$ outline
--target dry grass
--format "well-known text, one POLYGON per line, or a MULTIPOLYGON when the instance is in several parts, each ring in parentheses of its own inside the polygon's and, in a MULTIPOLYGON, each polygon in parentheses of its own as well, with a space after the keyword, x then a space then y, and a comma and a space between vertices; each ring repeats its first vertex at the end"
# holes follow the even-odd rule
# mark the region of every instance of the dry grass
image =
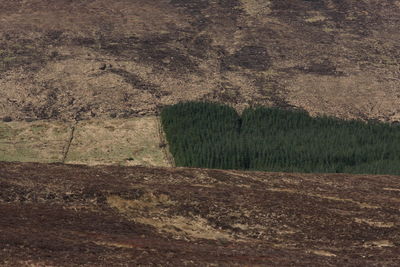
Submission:
POLYGON ((355 222, 360 223, 360 224, 364 223, 368 225, 373 227, 384 228, 390 228, 395 226, 395 223, 391 222, 387 222, 375 221, 369 219, 361 218, 355 218, 355 222))
POLYGON ((94 165, 99 164, 141 165, 154 166, 166 166, 168 165, 164 157, 162 150, 159 146, 160 139, 158 135, 157 122, 157 117, 142 117, 144 118, 101 120, 95 120, 83 121, 77 124, 73 140, 71 144, 70 150, 66 159, 66 163, 73 163, 94 165))
POLYGON ((230 234, 212 227, 207 220, 198 216, 192 216, 188 217, 182 216, 171 216, 165 211, 169 208, 175 205, 174 201, 170 200, 168 196, 163 194, 157 195, 153 193, 147 193, 139 199, 131 200, 112 195, 107 198, 107 203, 112 207, 118 210, 122 214, 135 222, 155 227, 160 233, 166 232, 171 234, 178 239, 189 239, 233 240, 230 234))
POLYGON ((161 106, 189 100, 209 100, 227 103, 240 110, 246 105, 256 104, 300 107, 312 113, 335 115, 340 117, 375 118, 393 121, 400 119, 398 84, 399 55, 398 51, 399 35, 395 22, 400 14, 398 1, 382 4, 378 1, 345 2, 325 1, 323 5, 314 1, 268 0, 212 1, 154 1, 134 0, 108 1, 102 0, 86 1, 3 1, 0 5, 1 24, 0 29, 0 117, 11 116, 18 121, 27 117, 41 119, 108 118, 111 113, 123 118, 127 115, 157 114, 161 106), (246 47, 260 47, 269 52, 261 59, 269 64, 265 72, 257 69, 259 58, 247 55, 240 60, 248 62, 244 65, 234 60, 236 53, 246 47), (331 71, 322 71, 317 63, 330 62, 331 71), (370 102, 378 105, 372 112, 370 102), (101 64, 113 65, 101 70, 101 64))
POLYGON ((286 189, 278 188, 268 188, 270 189, 265 189, 267 190, 275 192, 283 192, 293 194, 306 195, 312 197, 324 199, 332 201, 344 202, 348 202, 356 205, 360 207, 361 208, 376 209, 380 208, 380 207, 366 203, 354 201, 353 199, 347 198, 341 198, 333 196, 329 196, 318 194, 309 193, 291 189, 284 188, 286 189))
MULTIPOLYGON (((135 165, 160 166, 169 166, 159 145, 160 141, 157 117, 142 117, 144 118, 124 119, 92 120, 79 122, 75 127, 74 135, 65 160, 66 163, 89 164, 89 165, 104 164, 135 165)), ((64 123, 56 121, 37 121, 33 123, 23 122, 0 123, 0 161, 43 162, 61 162, 71 134, 72 123, 64 123)))
POLYGON ((23 122, 14 122, 6 123, 0 122, 0 161, 41 162, 60 162, 62 159, 63 151, 66 144, 70 129, 67 123, 44 121, 31 122, 33 123, 23 122))
POLYGON ((398 84, 395 80, 391 81, 378 81, 378 74, 360 72, 359 74, 346 77, 340 77, 313 75, 299 76, 293 80, 291 84, 288 88, 288 101, 295 106, 301 107, 307 110, 313 115, 318 115, 325 114, 345 118, 378 118, 382 120, 386 120, 395 121, 400 119, 400 108, 398 108, 400 101, 400 96, 398 93, 398 84))
POLYGON ((318 12, 314 11, 316 12, 311 12, 309 13, 309 17, 304 20, 307 22, 312 23, 317 22, 321 22, 326 20, 326 17, 324 16, 319 12, 318 12))
POLYGON ((245 10, 248 15, 257 17, 258 16, 268 15, 271 11, 270 7, 272 3, 268 0, 241 0, 242 5, 244 10, 245 10))

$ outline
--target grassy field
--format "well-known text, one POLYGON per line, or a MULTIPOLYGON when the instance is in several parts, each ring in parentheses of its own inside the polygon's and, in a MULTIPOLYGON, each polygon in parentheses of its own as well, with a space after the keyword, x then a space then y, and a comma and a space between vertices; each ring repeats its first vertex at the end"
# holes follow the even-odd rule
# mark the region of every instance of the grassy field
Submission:
POLYGON ((8 123, 0 122, 0 161, 42 162, 48 163, 53 162, 58 162, 62 161, 64 150, 66 146, 68 137, 70 136, 71 126, 67 123, 42 121, 30 122, 10 122, 8 123))
POLYGON ((104 120, 96 120, 82 121, 77 125, 67 158, 65 163, 80 163, 92 165, 101 164, 138 165, 159 166, 167 166, 163 153, 159 146, 159 140, 157 124, 158 122, 156 117, 142 117, 144 118, 104 120))
POLYGON ((157 117, 142 117, 144 118, 99 120, 82 121, 76 124, 72 140, 70 144, 73 124, 53 121, 20 122, 0 123, 0 161, 41 162, 61 162, 65 159, 65 163, 94 165, 101 164, 164 166, 168 165, 162 150, 159 146, 158 121, 157 117))

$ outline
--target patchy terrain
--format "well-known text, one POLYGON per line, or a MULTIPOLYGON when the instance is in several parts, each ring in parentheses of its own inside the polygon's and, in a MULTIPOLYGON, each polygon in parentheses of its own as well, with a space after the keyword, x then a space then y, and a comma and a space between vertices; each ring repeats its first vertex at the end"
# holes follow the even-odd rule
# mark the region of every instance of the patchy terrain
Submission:
POLYGON ((319 0, 154 0, 80 1, 56 0, 10 1, 0 0, 0 117, 10 116, 12 120, 31 119, 57 119, 78 120, 96 117, 126 117, 158 113, 161 106, 184 100, 208 100, 228 103, 239 109, 251 104, 260 104, 302 108, 314 115, 327 114, 346 118, 377 119, 391 122, 400 120, 399 70, 400 58, 400 0, 319 0))
POLYGON ((5 162, 1 161, 33 161, 93 164, 144 165, 171 165, 156 117, 162 106, 188 100, 206 100, 227 103, 240 110, 249 105, 259 104, 305 109, 312 115, 326 114, 345 118, 375 119, 391 122, 400 121, 400 0, 125 0, 107 1, 60 0, 0 1, 0 119, 0 178, 0 266, 122 266, 131 265, 202 266, 246 265, 257 266, 400 266, 400 178, 395 176, 378 176, 335 174, 290 174, 194 169, 72 165, 5 162))
POLYGON ((214 266, 218 265, 287 266, 398 266, 400 262, 400 178, 395 176, 379 176, 332 174, 295 174, 248 172, 177 168, 115 167, 109 166, 93 167, 72 165, 19 163, 0 163, 0 265, 13 266, 99 266, 153 265, 174 266, 214 266))

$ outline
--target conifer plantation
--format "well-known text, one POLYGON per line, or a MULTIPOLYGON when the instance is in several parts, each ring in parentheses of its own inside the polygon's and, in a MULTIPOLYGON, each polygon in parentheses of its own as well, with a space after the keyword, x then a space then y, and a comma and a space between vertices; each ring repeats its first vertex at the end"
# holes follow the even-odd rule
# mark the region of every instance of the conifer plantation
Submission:
POLYGON ((234 109, 226 105, 198 102, 186 102, 164 108, 161 115, 162 122, 167 140, 170 146, 170 151, 174 157, 177 166, 184 166, 214 168, 231 169, 240 168, 241 164, 233 161, 234 157, 227 155, 240 155, 242 147, 238 144, 239 138, 240 118, 234 109))
POLYGON ((304 111, 291 111, 275 108, 261 107, 249 108, 243 111, 241 118, 234 109, 228 106, 214 103, 194 102, 186 102, 164 108, 161 114, 162 123, 170 146, 170 150, 177 166, 267 171, 300 172, 334 172, 382 174, 400 174, 400 127, 378 122, 347 121, 329 117, 312 118, 304 111))

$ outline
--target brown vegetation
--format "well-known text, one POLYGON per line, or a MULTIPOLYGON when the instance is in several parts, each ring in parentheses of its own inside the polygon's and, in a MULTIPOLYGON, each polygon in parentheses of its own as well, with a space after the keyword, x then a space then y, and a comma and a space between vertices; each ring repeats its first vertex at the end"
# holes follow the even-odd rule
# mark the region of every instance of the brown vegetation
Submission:
POLYGON ((117 266, 136 265, 197 266, 201 265, 280 266, 398 266, 400 262, 400 215, 398 207, 400 202, 400 177, 333 174, 295 174, 248 172, 177 168, 118 167, 104 166, 92 167, 55 164, 13 163, 0 163, 0 265, 10 266, 35 265, 46 266, 117 266))
POLYGON ((328 114, 342 117, 373 118, 392 121, 400 120, 399 101, 399 51, 400 35, 398 29, 400 17, 400 2, 396 0, 293 1, 289 0, 218 0, 165 0, 71 1, 63 0, 5 1, 0 2, 0 118, 10 116, 14 119, 81 119, 106 116, 126 117, 158 113, 160 106, 183 100, 204 99, 229 103, 240 109, 249 104, 259 104, 302 107, 313 114, 328 114))

